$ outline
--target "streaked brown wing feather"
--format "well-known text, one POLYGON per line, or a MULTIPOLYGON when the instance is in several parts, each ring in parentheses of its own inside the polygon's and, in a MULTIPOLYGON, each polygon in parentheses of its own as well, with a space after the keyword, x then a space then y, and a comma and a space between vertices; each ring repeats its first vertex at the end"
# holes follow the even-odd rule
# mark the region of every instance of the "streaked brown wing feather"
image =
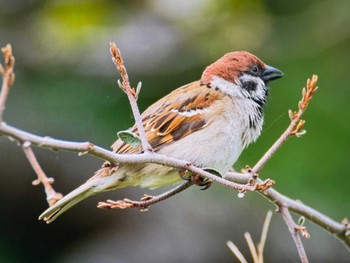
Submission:
MULTIPOLYGON (((205 85, 201 85, 199 81, 197 81, 181 87, 158 101, 152 105, 141 115, 147 138, 154 151, 158 151, 163 146, 172 142, 180 139, 194 132, 203 128, 206 124, 206 122, 203 118, 203 111, 211 105, 216 100, 220 98, 224 94, 209 88, 205 85)), ((113 151, 123 154, 124 153, 130 154, 140 152, 140 147, 133 147, 119 140, 118 140, 112 145, 113 151)), ((138 134, 136 127, 135 125, 132 129, 133 133, 138 134)))

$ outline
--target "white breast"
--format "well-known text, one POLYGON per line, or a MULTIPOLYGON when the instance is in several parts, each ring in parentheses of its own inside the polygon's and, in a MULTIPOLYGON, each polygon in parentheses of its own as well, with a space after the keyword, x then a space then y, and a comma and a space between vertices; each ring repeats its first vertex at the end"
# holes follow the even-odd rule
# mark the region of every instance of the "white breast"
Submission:
POLYGON ((214 168, 222 174, 226 173, 238 158, 242 151, 248 144, 256 139, 260 133, 260 127, 255 131, 250 131, 249 126, 249 119, 248 114, 251 110, 249 106, 242 106, 243 101, 236 102, 228 97, 226 99, 216 103, 225 103, 221 108, 223 112, 210 120, 206 127, 187 136, 179 141, 177 141, 160 150, 159 153, 181 159, 190 161, 196 165, 214 168))
MULTIPOLYGON (((210 109, 204 110, 200 113, 205 115, 206 124, 204 128, 193 133, 160 149, 158 153, 192 162, 196 166, 214 168, 222 174, 225 174, 236 161, 245 147, 257 139, 260 134, 263 123, 263 117, 256 118, 259 113, 257 109, 257 104, 252 100, 247 98, 240 93, 239 87, 222 79, 219 79, 211 84, 214 89, 218 85, 220 90, 228 95, 222 99, 215 102, 210 109), (250 122, 250 118, 255 118, 255 126, 251 127, 250 122)), ((134 180, 129 184, 153 188, 178 181, 180 178, 176 170, 163 166, 151 164, 138 171, 132 171, 134 180)), ((191 112, 189 114, 196 114, 191 112)))
POLYGON ((243 148, 247 147, 251 143, 253 142, 260 136, 264 120, 263 113, 259 111, 262 110, 261 106, 251 98, 254 97, 257 99, 266 101, 266 92, 263 92, 266 88, 265 84, 263 83, 261 79, 254 77, 254 80, 257 81, 258 86, 256 90, 251 94, 247 91, 243 89, 238 85, 227 81, 219 77, 214 76, 211 83, 212 87, 220 89, 224 93, 228 95, 232 100, 232 104, 235 106, 232 112, 232 116, 234 125, 238 125, 242 136, 241 139, 243 148))

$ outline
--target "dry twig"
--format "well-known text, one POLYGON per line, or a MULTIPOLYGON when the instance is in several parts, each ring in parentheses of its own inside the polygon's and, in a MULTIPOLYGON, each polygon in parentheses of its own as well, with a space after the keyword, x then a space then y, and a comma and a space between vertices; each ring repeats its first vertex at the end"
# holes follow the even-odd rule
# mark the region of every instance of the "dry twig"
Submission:
POLYGON ((10 89, 14 83, 15 77, 14 71, 15 59, 12 53, 12 48, 10 44, 7 44, 6 46, 1 49, 2 54, 4 58, 4 65, 3 67, 1 63, 0 65, 0 75, 1 73, 3 79, 1 91, 0 96, 0 124, 2 123, 3 119, 3 113, 5 109, 6 103, 6 102, 10 89))
POLYGON ((127 71, 124 65, 124 62, 119 49, 114 42, 110 42, 110 52, 112 56, 113 61, 122 78, 122 83, 118 82, 119 87, 126 93, 130 103, 137 128, 141 140, 142 148, 143 152, 150 151, 151 153, 152 148, 147 140, 145 131, 142 122, 141 114, 137 105, 138 92, 139 94, 141 87, 141 83, 138 84, 137 89, 131 88, 127 71))
MULTIPOLYGON (((302 263, 307 263, 309 262, 304 248, 302 242, 298 233, 300 231, 300 227, 295 224, 291 215, 289 211, 288 207, 282 206, 279 207, 279 212, 281 213, 284 220, 288 228, 296 246, 298 253, 302 263)), ((306 231, 305 227, 303 231, 306 231)))
POLYGON ((248 262, 243 255, 237 246, 231 241, 227 241, 227 243, 226 243, 228 247, 229 247, 231 251, 237 258, 241 263, 246 263, 248 262))
POLYGON ((160 195, 156 196, 144 195, 141 199, 140 201, 133 201, 129 199, 119 200, 118 201, 108 200, 105 202, 99 202, 98 207, 98 208, 111 209, 117 209, 138 208, 143 211, 147 211, 149 206, 162 201, 171 197, 183 191, 192 185, 193 185, 193 181, 187 181, 172 189, 160 195))
MULTIPOLYGON (((261 237, 259 242, 256 247, 249 232, 246 232, 244 235, 245 238, 252 256, 253 260, 254 263, 263 263, 264 261, 263 256, 265 244, 269 226, 271 221, 272 215, 272 211, 268 211, 263 226, 261 237)), ((238 248, 232 241, 228 241, 227 244, 228 245, 230 249, 241 263, 247 262, 243 255, 238 248)))
POLYGON ((269 228, 272 216, 272 211, 269 210, 266 215, 266 216, 263 227, 261 235, 260 241, 257 246, 258 255, 259 261, 260 259, 259 263, 263 263, 264 262, 263 258, 263 254, 265 246, 267 235, 269 228))
MULTIPOLYGON (((263 196, 272 202, 278 209, 282 206, 288 208, 288 210, 304 217, 324 229, 324 230, 338 238, 345 246, 350 252, 350 225, 337 222, 333 220, 327 216, 297 200, 293 200, 287 196, 283 195, 274 189, 271 188, 264 191, 258 192, 263 196)), ((260 179, 257 180, 259 183, 260 179)))
POLYGON ((36 174, 38 178, 31 183, 34 185, 39 185, 41 182, 44 187, 48 204, 51 206, 54 204, 63 197, 62 194, 55 191, 52 186, 54 179, 52 178, 48 178, 42 169, 39 163, 36 158, 32 149, 30 146, 30 142, 25 142, 22 144, 22 148, 28 160, 36 174))
MULTIPOLYGON (((4 60, 4 66, 0 65, 0 73, 3 77, 3 81, 1 90, 0 95, 0 127, 7 126, 3 121, 3 115, 6 105, 7 98, 10 90, 14 82, 15 78, 14 71, 15 59, 12 53, 12 48, 10 44, 7 44, 6 47, 1 49, 4 60)), ((42 183, 44 187, 47 201, 50 206, 57 202, 58 200, 62 198, 62 194, 56 192, 51 185, 54 181, 53 178, 48 178, 40 166, 30 146, 31 142, 19 139, 21 145, 23 150, 33 169, 36 172, 38 179, 33 181, 32 184, 35 185, 42 183)))

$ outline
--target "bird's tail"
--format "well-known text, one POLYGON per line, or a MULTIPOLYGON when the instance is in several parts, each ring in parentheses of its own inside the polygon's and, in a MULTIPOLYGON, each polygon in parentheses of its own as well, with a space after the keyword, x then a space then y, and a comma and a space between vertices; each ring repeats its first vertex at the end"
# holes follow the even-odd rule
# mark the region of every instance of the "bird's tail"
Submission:
POLYGON ((94 186, 96 186, 96 181, 94 180, 90 180, 85 183, 65 196, 60 200, 46 210, 39 216, 39 220, 43 220, 47 223, 49 223, 53 222, 56 218, 69 209, 81 201, 85 199, 90 196, 95 194, 95 191, 93 191, 94 186))

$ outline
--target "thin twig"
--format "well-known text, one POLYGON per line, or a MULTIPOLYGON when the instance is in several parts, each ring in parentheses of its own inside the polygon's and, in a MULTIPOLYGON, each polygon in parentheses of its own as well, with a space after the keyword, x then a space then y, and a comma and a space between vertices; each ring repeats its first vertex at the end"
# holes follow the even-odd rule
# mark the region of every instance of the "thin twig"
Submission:
POLYGON ((249 232, 245 232, 247 233, 244 233, 244 236, 248 245, 250 251, 253 258, 253 262, 258 263, 258 255, 255 245, 249 232))
POLYGON ((335 221, 329 217, 321 213, 315 209, 310 207, 299 201, 294 200, 280 193, 274 189, 268 189, 259 193, 278 207, 281 206, 287 207, 290 211, 302 216, 303 216, 333 235, 343 242, 343 243, 350 253, 350 235, 346 234, 350 232, 350 226, 335 221))
POLYGON ((30 146, 30 142, 26 142, 22 144, 22 148, 27 158, 36 174, 38 178, 38 179, 33 181, 32 185, 37 185, 41 183, 44 187, 46 195, 46 199, 50 207, 63 197, 61 193, 56 192, 51 185, 54 181, 54 179, 52 178, 48 178, 42 169, 39 163, 36 158, 34 153, 31 147, 30 146))
POLYGON ((258 256, 258 261, 259 263, 263 263, 264 262, 263 255, 265 245, 268 231, 270 224, 272 216, 272 212, 273 211, 269 210, 266 215, 266 216, 263 227, 260 241, 257 246, 258 256))
POLYGON ((313 75, 312 78, 307 80, 307 84, 306 89, 303 87, 302 98, 298 106, 299 107, 298 112, 288 111, 291 119, 291 123, 285 131, 270 148, 256 164, 251 170, 252 175, 259 173, 259 172, 265 164, 282 145, 290 136, 295 135, 298 137, 305 133, 302 129, 305 122, 304 120, 301 120, 301 117, 305 111, 309 103, 317 89, 317 82, 318 78, 317 75, 313 75))
MULTIPOLYGON (((270 188, 263 191, 256 191, 276 206, 283 205, 289 208, 290 211, 302 216, 303 216, 315 224, 319 226, 329 233, 333 235, 341 241, 350 252, 350 225, 340 223, 334 220, 322 213, 300 201, 294 200, 280 193, 274 189, 270 188)), ((237 181, 242 184, 247 183, 252 179, 252 174, 238 174, 237 181)), ((231 181, 236 181, 236 173, 230 172, 225 175, 224 178, 231 181)), ((261 183, 263 182, 260 178, 256 179, 256 183, 261 183)))
POLYGON ((5 110, 6 102, 10 89, 14 82, 15 76, 13 71, 15 63, 15 59, 13 55, 12 54, 12 48, 10 44, 7 44, 6 46, 1 49, 2 54, 4 58, 4 65, 3 67, 1 63, 0 65, 0 75, 1 73, 3 79, 2 86, 0 94, 0 124, 2 123, 4 110, 5 110))
MULTIPOLYGON (((119 86, 127 95, 132 110, 136 125, 141 140, 142 148, 143 152, 152 151, 152 148, 149 143, 147 139, 145 131, 143 125, 141 115, 139 109, 137 105, 137 96, 139 91, 135 91, 135 89, 131 88, 128 75, 120 51, 114 42, 110 42, 110 51, 112 55, 112 59, 118 70, 122 78, 122 82, 119 86)), ((140 90, 140 84, 138 88, 140 90)))
POLYGON ((192 185, 193 185, 193 181, 187 181, 172 189, 168 191, 157 196, 153 196, 145 195, 142 197, 141 201, 135 201, 127 199, 115 201, 111 200, 107 200, 106 202, 99 202, 98 207, 97 205, 98 208, 111 209, 118 209, 137 208, 141 209, 143 211, 147 210, 149 206, 167 199, 183 191, 192 185))
POLYGON ((288 228, 296 246, 298 253, 302 263, 307 263, 309 262, 303 245, 300 237, 297 230, 296 225, 293 220, 289 211, 288 208, 282 205, 283 206, 279 206, 279 212, 281 213, 284 220, 288 228))
POLYGON ((231 241, 227 241, 227 245, 235 256, 236 256, 238 260, 240 260, 241 263, 247 263, 247 261, 244 257, 243 255, 235 244, 231 241))
MULTIPOLYGON (((264 247, 266 240, 268 230, 271 220, 272 215, 272 211, 268 211, 263 226, 261 238, 259 243, 258 243, 256 247, 249 232, 244 233, 245 238, 252 256, 253 260, 254 263, 263 263, 264 261, 263 257, 264 247)), ((246 262, 245 258, 244 257, 240 251, 237 246, 236 246, 230 241, 228 241, 227 244, 229 246, 231 250, 241 262, 246 262)))

